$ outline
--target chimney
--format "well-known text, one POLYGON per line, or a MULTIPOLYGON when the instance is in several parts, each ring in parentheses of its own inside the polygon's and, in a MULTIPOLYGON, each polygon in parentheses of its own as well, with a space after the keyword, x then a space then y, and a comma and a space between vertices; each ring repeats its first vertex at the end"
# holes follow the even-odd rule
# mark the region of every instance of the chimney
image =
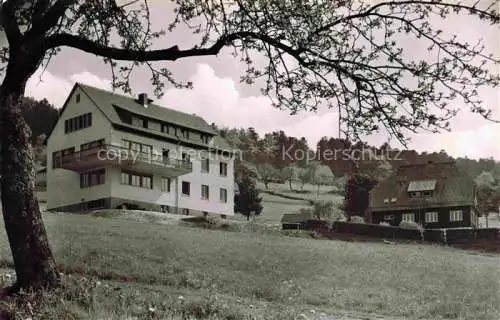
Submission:
POLYGON ((149 101, 147 93, 140 93, 138 96, 138 103, 140 103, 143 107, 147 108, 149 101))

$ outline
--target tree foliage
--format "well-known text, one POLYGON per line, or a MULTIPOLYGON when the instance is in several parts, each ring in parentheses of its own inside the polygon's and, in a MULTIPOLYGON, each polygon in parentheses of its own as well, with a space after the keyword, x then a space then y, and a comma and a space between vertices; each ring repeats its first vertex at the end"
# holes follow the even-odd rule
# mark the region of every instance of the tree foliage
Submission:
POLYGON ((366 211, 369 206, 369 193, 374 186, 378 183, 370 177, 366 175, 356 174, 352 174, 349 178, 346 183, 345 189, 344 202, 342 208, 344 212, 347 217, 358 216, 365 216, 366 211))
POLYGON ((151 71, 151 80, 157 94, 161 95, 166 81, 177 87, 191 87, 191 83, 180 83, 168 68, 155 68, 151 61, 168 60, 172 61, 191 56, 215 55, 225 47, 232 47, 248 65, 241 81, 262 86, 262 92, 270 97, 276 105, 296 113, 301 110, 315 110, 326 105, 338 109, 348 134, 354 136, 379 130, 380 125, 404 142, 406 130, 425 129, 435 131, 449 128, 448 120, 458 112, 450 104, 459 97, 470 106, 471 111, 490 119, 491 113, 479 97, 477 89, 482 86, 497 86, 499 81, 495 68, 500 59, 485 50, 482 42, 467 43, 458 36, 442 30, 437 26, 445 19, 469 15, 486 24, 499 24, 498 0, 478 1, 470 4, 453 1, 416 0, 412 1, 289 1, 267 0, 244 1, 192 0, 175 0, 175 18, 167 25, 151 26, 148 1, 132 1, 119 7, 115 1, 97 0, 93 1, 73 0, 64 1, 36 0, 21 6, 16 0, 7 0, 3 7, 3 26, 10 41, 23 32, 23 40, 39 44, 46 62, 59 47, 68 46, 103 57, 113 70, 113 84, 127 92, 131 90, 129 82, 133 69, 142 64, 151 71), (193 48, 181 49, 175 44, 166 49, 151 50, 154 41, 186 24, 199 41, 193 48), (430 53, 419 58, 401 44, 411 38, 413 46, 427 49, 430 53))
POLYGON ((477 193, 478 209, 482 215, 487 215, 491 212, 499 212, 500 208, 500 190, 497 190, 487 185, 479 185, 478 188, 477 193))
POLYGON ((21 112, 27 124, 31 130, 31 140, 32 144, 36 144, 41 135, 48 137, 59 116, 59 111, 45 99, 38 101, 32 98, 25 97, 22 101, 20 105, 21 112))
POLYGON ((258 164, 257 167, 257 171, 262 182, 264 182, 266 190, 268 187, 268 183, 277 178, 279 178, 280 172, 272 165, 268 163, 264 163, 262 164, 258 164))
POLYGON ((251 176, 247 175, 244 175, 237 181, 239 193, 235 195, 234 207, 234 211, 243 214, 249 220, 251 216, 260 215, 263 209, 262 200, 257 189, 255 180, 251 176))

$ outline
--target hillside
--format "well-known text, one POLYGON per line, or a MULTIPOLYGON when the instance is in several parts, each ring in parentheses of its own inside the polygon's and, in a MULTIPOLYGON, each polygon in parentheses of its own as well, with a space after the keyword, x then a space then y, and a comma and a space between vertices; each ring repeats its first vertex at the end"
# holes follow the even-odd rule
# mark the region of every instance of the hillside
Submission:
MULTIPOLYGON (((98 218, 89 216, 45 214, 48 234, 67 286, 60 296, 44 297, 40 319, 122 319, 133 316, 143 319, 183 319, 189 315, 201 319, 317 319, 321 313, 332 316, 351 315, 343 319, 461 319, 490 320, 497 319, 499 307, 498 257, 475 255, 456 250, 430 246, 353 243, 288 237, 257 232, 234 232, 202 229, 175 225, 163 225, 112 218, 98 218)), ((0 233, 0 248, 1 266, 11 267, 10 253, 2 226, 0 233)), ((7 268, 0 277, 0 286, 10 281, 12 272, 7 268)))

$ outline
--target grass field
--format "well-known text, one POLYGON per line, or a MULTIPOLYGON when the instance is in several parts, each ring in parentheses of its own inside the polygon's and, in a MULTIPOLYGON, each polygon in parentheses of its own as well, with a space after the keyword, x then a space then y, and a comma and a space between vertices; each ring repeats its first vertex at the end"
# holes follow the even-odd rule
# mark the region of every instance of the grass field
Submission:
MULTIPOLYGON (((276 224, 280 223, 281 218, 284 213, 294 213, 299 212, 301 208, 309 208, 310 206, 306 201, 296 200, 292 200, 269 194, 261 193, 262 200, 263 210, 260 216, 255 217, 255 221, 265 223, 276 224)), ((241 215, 237 215, 237 217, 241 217, 241 215)))
MULTIPOLYGON (((134 316, 144 319, 188 319, 190 314, 195 319, 316 319, 320 313, 331 315, 351 314, 351 319, 452 319, 497 320, 500 311, 498 257, 478 255, 441 247, 412 245, 391 245, 326 241, 249 232, 233 232, 131 221, 117 218, 99 218, 80 215, 63 215, 45 214, 46 225, 55 256, 63 272, 73 274, 72 278, 65 277, 68 288, 57 298, 45 300, 44 314, 35 319, 123 319, 134 316), (385 315, 378 318, 367 314, 385 315), (89 278, 101 281, 89 282, 89 278)), ((0 256, 3 267, 10 265, 10 252, 2 226, 0 233, 0 256)))
MULTIPOLYGON (((306 184, 305 183, 303 187, 300 182, 292 182, 292 190, 290 190, 289 182, 283 184, 273 183, 269 183, 267 190, 276 192, 287 195, 298 197, 309 200, 318 201, 333 201, 337 202, 342 197, 337 194, 329 193, 332 191, 337 190, 337 188, 333 186, 320 186, 318 191, 318 187, 310 184, 306 184), (292 192, 294 191, 302 191, 306 193, 292 192)), ((257 187, 261 190, 266 190, 265 186, 262 182, 258 182, 257 187)))

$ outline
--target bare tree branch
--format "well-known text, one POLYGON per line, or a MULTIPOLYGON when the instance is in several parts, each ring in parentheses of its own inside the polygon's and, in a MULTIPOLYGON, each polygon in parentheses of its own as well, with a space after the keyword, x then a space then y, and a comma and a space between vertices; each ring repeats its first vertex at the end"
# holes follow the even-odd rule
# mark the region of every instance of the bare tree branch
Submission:
POLYGON ((181 58, 190 57, 212 55, 217 55, 223 47, 230 45, 233 41, 248 38, 252 38, 261 40, 283 50, 292 55, 298 55, 299 51, 291 48, 285 45, 277 40, 263 34, 243 31, 230 34, 219 39, 210 47, 202 48, 195 47, 190 49, 180 50, 177 45, 166 49, 146 51, 137 51, 104 46, 81 37, 69 34, 59 34, 48 37, 45 43, 45 49, 67 46, 78 49, 86 52, 116 60, 121 60, 142 62, 151 61, 174 61, 181 58))

